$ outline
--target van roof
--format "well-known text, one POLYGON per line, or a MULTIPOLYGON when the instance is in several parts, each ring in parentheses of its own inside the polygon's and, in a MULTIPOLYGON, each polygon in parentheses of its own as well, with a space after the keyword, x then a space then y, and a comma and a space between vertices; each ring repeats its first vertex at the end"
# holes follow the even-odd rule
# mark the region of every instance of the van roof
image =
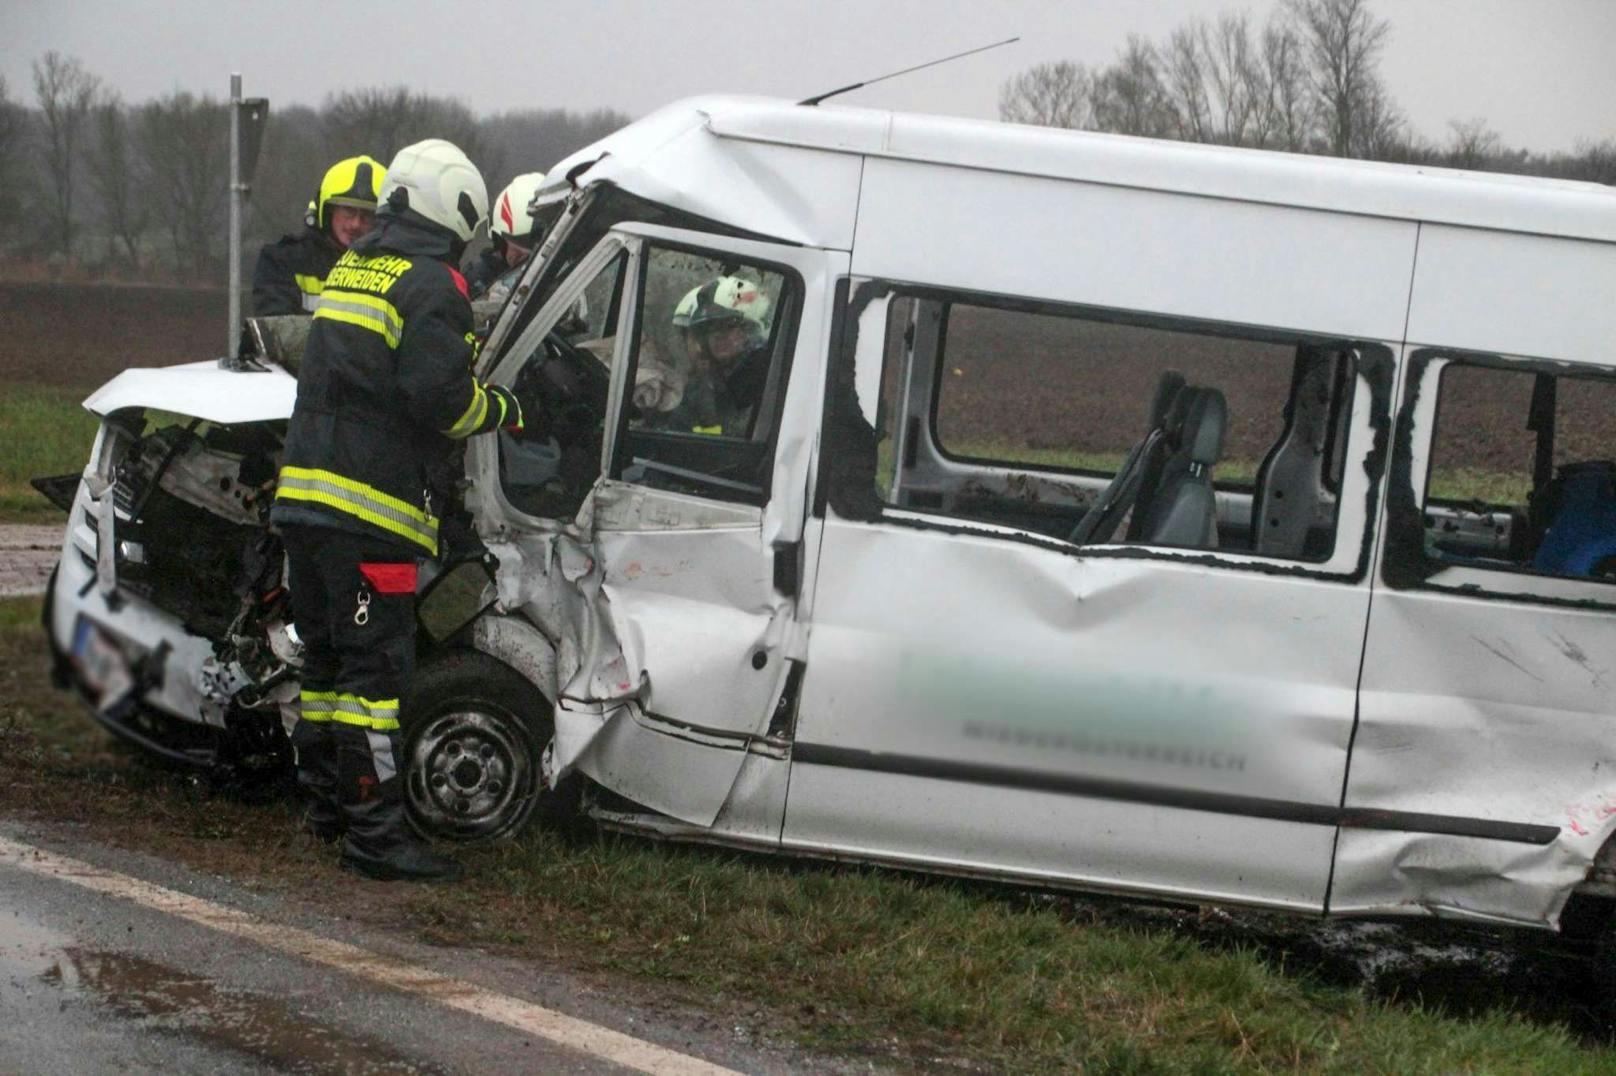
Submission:
MULTIPOLYGON (((693 148, 678 136, 705 131, 705 152, 721 157, 737 153, 739 143, 756 143, 1271 204, 1381 217, 1616 242, 1616 189, 1592 183, 1346 159, 830 105, 804 106, 778 98, 695 97, 670 104, 558 164, 550 174, 557 183, 575 165, 609 153, 618 160, 582 180, 608 179, 638 193, 712 217, 711 199, 695 195, 693 205, 681 205, 688 183, 671 184, 658 167, 659 152, 679 141, 677 172, 690 177, 693 148)), ((768 234, 768 229, 722 215, 724 222, 768 234)), ((733 170, 713 161, 715 174, 734 176, 733 170)))

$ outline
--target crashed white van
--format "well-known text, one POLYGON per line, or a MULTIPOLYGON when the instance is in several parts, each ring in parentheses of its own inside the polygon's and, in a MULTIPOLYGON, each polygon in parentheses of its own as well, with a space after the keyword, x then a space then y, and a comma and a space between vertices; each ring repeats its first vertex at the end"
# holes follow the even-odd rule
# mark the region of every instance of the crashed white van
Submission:
MULTIPOLYGON (((496 320, 479 369, 545 418, 524 434, 470 445, 467 502, 499 569, 476 621, 429 648, 408 718, 411 805, 421 826, 452 837, 504 832, 569 786, 597 821, 665 836, 1091 889, 1352 915, 1434 914, 1555 928, 1570 897, 1616 898, 1616 218, 1616 194, 1604 188, 751 99, 703 99, 674 104, 559 164, 538 200, 550 237, 496 320), (702 409, 714 377, 670 317, 682 295, 719 275, 755 283, 767 306, 756 343, 765 368, 750 397, 715 424, 702 409)), ((267 728, 296 671, 275 546, 260 522, 294 382, 272 365, 261 373, 190 367, 125 373, 87 402, 107 423, 80 488, 47 619, 67 670, 105 703, 111 676, 137 736, 149 721, 267 728), (155 562, 180 555, 197 575, 191 588, 152 584, 155 562), (212 543, 240 547, 224 579, 212 543), (138 417, 151 408, 187 416, 164 425, 138 417)))

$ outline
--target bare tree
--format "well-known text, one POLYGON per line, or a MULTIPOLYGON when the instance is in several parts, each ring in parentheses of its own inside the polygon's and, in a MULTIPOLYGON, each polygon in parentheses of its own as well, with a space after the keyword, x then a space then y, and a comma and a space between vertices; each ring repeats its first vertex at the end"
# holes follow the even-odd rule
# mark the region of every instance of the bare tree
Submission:
POLYGON ((1373 160, 1407 160, 1409 156, 1409 140, 1403 115, 1380 80, 1376 78, 1364 87, 1354 108, 1355 115, 1353 137, 1349 150, 1350 156, 1373 160))
POLYGON ((1315 125, 1315 110, 1311 99, 1302 43, 1292 27, 1281 19, 1271 19, 1263 31, 1261 49, 1262 91, 1255 103, 1256 108, 1252 144, 1261 147, 1271 146, 1294 152, 1306 150, 1315 125))
POLYGON ((228 106, 210 97, 199 99, 182 91, 144 105, 139 114, 140 147, 145 173, 159 213, 170 234, 178 266, 200 280, 221 262, 228 180, 228 106))
POLYGON ((1573 173, 1574 178, 1616 186, 1616 138, 1610 138, 1600 141, 1582 141, 1577 144, 1576 161, 1573 173))
POLYGON ((138 268, 140 261, 140 238, 145 229, 149 206, 143 197, 132 144, 129 115, 121 100, 115 94, 109 95, 96 106, 93 116, 94 139, 88 152, 89 177, 100 204, 101 220, 111 238, 121 242, 130 265, 138 268))
POLYGON ((1260 59, 1260 48, 1254 37, 1249 17, 1244 12, 1237 14, 1223 13, 1213 26, 1202 25, 1203 48, 1211 99, 1216 105, 1215 123, 1218 141, 1235 145, 1251 144, 1259 103, 1266 94, 1266 74, 1260 59))
POLYGON ((1000 119, 1010 122, 1065 128, 1084 128, 1092 124, 1090 89, 1092 78, 1082 65, 1069 61, 1038 64, 1010 78, 1001 87, 999 102, 1000 119))
POLYGON ((1480 169, 1500 150, 1501 138, 1497 131, 1492 130, 1486 120, 1478 117, 1466 120, 1453 120, 1449 121, 1450 136, 1446 153, 1447 163, 1456 168, 1471 169, 1480 169))
POLYGON ((51 50, 32 63, 33 81, 40 110, 50 190, 46 202, 49 210, 51 230, 65 258, 71 256, 75 226, 74 209, 75 175, 87 126, 100 89, 100 80, 83 68, 79 61, 51 50))
POLYGON ((476 118, 464 104, 457 100, 410 92, 405 86, 365 88, 328 97, 322 109, 328 143, 337 148, 338 158, 366 152, 386 162, 402 147, 425 138, 441 138, 451 141, 476 162, 484 156, 476 118))
POLYGON ((1173 129, 1172 108, 1162 83, 1159 54, 1149 41, 1138 35, 1130 35, 1117 60, 1094 78, 1092 91, 1095 125, 1099 130, 1155 137, 1169 137, 1173 129))
POLYGON ((27 138, 26 117, 21 107, 10 99, 5 78, 0 75, 0 230, 14 234, 16 224, 21 216, 22 200, 19 192, 21 187, 19 162, 23 160, 27 138))
POLYGON ((1367 146, 1385 143, 1396 113, 1380 82, 1377 62, 1389 35, 1389 22, 1372 16, 1367 0, 1287 0, 1287 9, 1306 52, 1311 85, 1320 112, 1330 152, 1338 156, 1361 155, 1367 146))
POLYGON ((1203 142, 1211 140, 1211 105, 1208 95, 1208 58, 1206 50, 1207 28, 1204 20, 1195 19, 1173 30, 1160 54, 1163 73, 1163 96, 1168 106, 1175 137, 1187 141, 1203 142))

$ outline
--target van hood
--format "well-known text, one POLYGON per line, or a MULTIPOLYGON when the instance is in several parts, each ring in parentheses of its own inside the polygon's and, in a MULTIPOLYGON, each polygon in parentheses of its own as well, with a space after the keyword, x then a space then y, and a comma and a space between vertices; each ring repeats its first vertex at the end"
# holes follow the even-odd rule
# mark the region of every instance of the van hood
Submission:
POLYGON ((223 369, 214 360, 159 368, 136 368, 123 371, 89 396, 82 405, 101 418, 128 408, 154 409, 227 425, 290 419, 296 394, 296 379, 279 366, 269 365, 262 371, 238 371, 223 369))

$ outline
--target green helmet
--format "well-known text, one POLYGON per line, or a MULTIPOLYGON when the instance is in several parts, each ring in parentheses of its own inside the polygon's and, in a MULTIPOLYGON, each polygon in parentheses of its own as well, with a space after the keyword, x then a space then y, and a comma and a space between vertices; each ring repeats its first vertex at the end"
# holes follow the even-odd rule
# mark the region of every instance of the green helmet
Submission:
POLYGON ((758 284, 735 276, 721 276, 688 292, 675 307, 671 322, 677 328, 691 330, 733 322, 741 322, 760 334, 767 331, 770 301, 758 284))

